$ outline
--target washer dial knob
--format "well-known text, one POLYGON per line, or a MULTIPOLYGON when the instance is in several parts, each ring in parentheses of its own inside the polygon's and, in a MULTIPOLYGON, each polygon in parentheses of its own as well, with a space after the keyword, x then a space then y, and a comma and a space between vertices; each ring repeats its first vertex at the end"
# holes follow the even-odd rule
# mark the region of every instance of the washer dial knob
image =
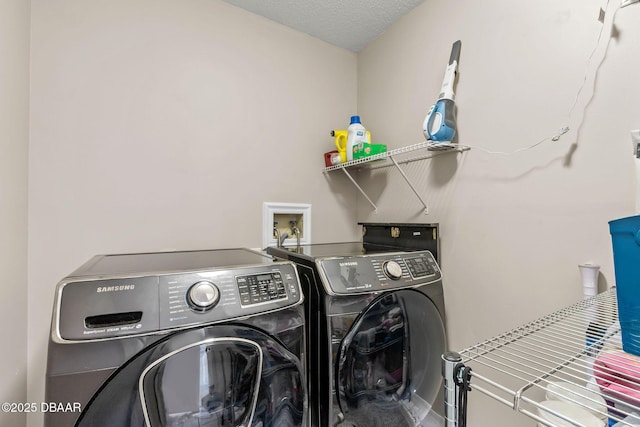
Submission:
POLYGON ((383 265, 383 270, 385 275, 389 278, 393 280, 399 280, 402 276, 402 269, 399 263, 395 261, 386 261, 383 265))
POLYGON ((197 311, 205 311, 210 309, 216 305, 220 297, 220 293, 217 287, 214 283, 207 281, 200 281, 191 286, 187 292, 187 298, 190 306, 197 311))

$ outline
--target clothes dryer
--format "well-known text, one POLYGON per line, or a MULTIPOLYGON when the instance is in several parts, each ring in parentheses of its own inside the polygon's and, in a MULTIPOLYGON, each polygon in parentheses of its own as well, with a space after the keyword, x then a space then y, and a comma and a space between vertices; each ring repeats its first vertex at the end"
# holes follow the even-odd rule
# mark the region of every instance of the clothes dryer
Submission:
POLYGON ((366 251, 360 242, 307 245, 291 248, 267 248, 268 253, 280 259, 287 259, 296 263, 306 301, 310 403, 313 424, 322 427, 430 426, 442 423, 442 399, 441 356, 445 350, 444 305, 441 271, 430 251, 401 251, 384 246, 368 245, 366 251))
POLYGON ((97 256, 60 282, 56 289, 48 354, 45 397, 47 402, 56 402, 81 408, 81 412, 51 412, 44 414, 46 427, 109 427, 207 426, 308 426, 306 387, 303 297, 294 265, 289 262, 273 262, 273 258, 243 249, 229 249, 97 256))

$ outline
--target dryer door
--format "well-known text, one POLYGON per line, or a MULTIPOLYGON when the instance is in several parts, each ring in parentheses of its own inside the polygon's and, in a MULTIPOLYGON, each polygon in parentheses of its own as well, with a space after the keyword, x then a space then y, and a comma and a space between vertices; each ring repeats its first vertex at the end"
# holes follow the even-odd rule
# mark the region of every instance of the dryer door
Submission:
POLYGON ((77 424, 79 426, 201 427, 270 426, 302 426, 305 414, 304 376, 301 362, 277 340, 256 329, 237 326, 213 326, 207 328, 174 334, 167 339, 145 350, 113 374, 88 405, 77 424))
POLYGON ((345 421, 344 426, 418 426, 426 424, 431 407, 441 386, 441 356, 445 350, 445 334, 443 322, 435 305, 427 296, 414 290, 401 290, 384 294, 372 302, 358 317, 340 345, 336 374, 337 399, 345 421))

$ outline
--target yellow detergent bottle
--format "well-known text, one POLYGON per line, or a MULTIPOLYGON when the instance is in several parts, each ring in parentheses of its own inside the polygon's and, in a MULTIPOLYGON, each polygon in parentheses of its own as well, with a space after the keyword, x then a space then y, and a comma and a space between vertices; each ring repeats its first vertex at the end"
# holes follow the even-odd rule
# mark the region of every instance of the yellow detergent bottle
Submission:
MULTIPOLYGON (((341 163, 347 162, 347 150, 348 134, 348 130, 344 129, 345 130, 332 130, 331 134, 335 139, 335 144, 338 151, 341 163)), ((360 149, 356 149, 355 154, 352 147, 353 159, 361 158, 371 153, 365 153, 367 145, 371 145, 371 133, 367 129, 366 134, 366 140, 363 144, 364 146, 364 150, 360 149)))
POLYGON ((347 146, 347 142, 348 130, 331 130, 331 134, 335 139, 335 144, 339 154, 341 163, 347 162, 347 152, 346 154, 347 146))

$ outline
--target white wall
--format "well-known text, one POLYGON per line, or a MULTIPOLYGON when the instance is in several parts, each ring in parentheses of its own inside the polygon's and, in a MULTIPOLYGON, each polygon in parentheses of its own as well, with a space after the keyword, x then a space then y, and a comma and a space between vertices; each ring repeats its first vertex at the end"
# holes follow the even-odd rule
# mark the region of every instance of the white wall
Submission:
MULTIPOLYGON (((581 292, 578 264, 589 261, 602 265, 602 286, 614 283, 608 220, 633 214, 633 174, 629 130, 640 127, 640 82, 637 71, 640 66, 640 5, 621 9, 616 16, 617 38, 612 41, 595 79, 595 69, 603 56, 613 11, 607 15, 602 43, 589 67, 587 62, 603 25, 596 20, 601 2, 593 0, 547 0, 534 2, 429 0, 414 10, 358 55, 358 107, 365 126, 372 131, 374 142, 385 143, 394 148, 423 141, 421 127, 426 111, 437 98, 453 41, 461 39, 462 48, 457 92, 459 143, 475 147, 463 154, 452 154, 407 165, 406 171, 430 206, 429 216, 396 171, 388 170, 362 174, 362 183, 378 207, 377 215, 361 196, 358 205, 358 221, 390 221, 437 222, 441 224, 442 254, 450 350, 459 350, 579 300, 581 292), (532 149, 510 155, 489 154, 479 148, 510 153, 553 135, 566 124, 572 130, 556 142, 547 141, 532 149), (568 115, 587 69, 586 84, 572 113, 568 115)), ((485 402, 481 395, 471 392, 470 425, 525 425, 523 416, 516 418, 507 407, 485 402)))
MULTIPOLYGON (((28 112, 29 76, 29 1, 19 0, 0 0, 0 195, 0 270, 2 277, 0 288, 4 307, 0 311, 1 336, 3 344, 0 354, 0 402, 25 402, 27 394, 27 367, 26 363, 27 345, 27 218, 28 112)), ((23 414, 1 412, 0 425, 22 425, 25 419, 23 414)))
MULTIPOLYGON (((119 0, 107 2, 79 0, 34 0, 32 7, 32 68, 29 237, 29 401, 43 400, 46 347, 55 283, 90 257, 102 253, 226 247, 260 247, 261 241, 262 201, 312 203, 312 235, 316 243, 358 237, 355 215, 355 189, 332 194, 334 188, 344 186, 344 177, 324 177, 322 153, 333 149, 329 131, 344 124, 356 110, 357 88, 356 55, 216 0, 119 0)), ((30 426, 40 425, 41 414, 29 418, 30 426)))

